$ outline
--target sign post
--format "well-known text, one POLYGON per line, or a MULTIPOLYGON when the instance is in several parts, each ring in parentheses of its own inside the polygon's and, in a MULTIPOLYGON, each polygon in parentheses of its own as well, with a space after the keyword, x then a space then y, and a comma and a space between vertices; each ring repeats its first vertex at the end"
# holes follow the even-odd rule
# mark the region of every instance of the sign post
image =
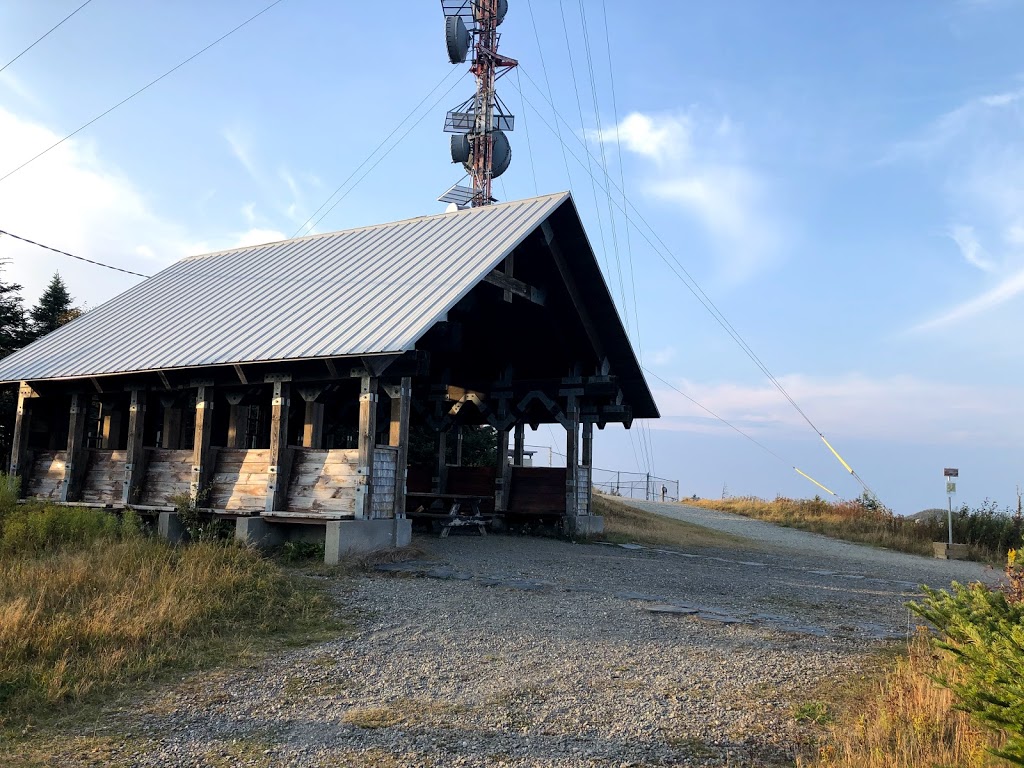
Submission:
POLYGON ((958 478, 958 468, 944 468, 944 477, 946 480, 946 490, 948 502, 948 543, 951 548, 953 544, 952 504, 952 497, 956 492, 956 482, 953 478, 958 478))

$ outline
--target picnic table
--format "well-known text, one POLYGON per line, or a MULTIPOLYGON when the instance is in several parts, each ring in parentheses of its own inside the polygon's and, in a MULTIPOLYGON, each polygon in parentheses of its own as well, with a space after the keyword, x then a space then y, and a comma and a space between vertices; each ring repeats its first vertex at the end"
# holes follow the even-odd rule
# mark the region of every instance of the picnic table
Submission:
POLYGON ((440 521, 442 525, 441 538, 447 537, 452 529, 475 525, 482 536, 486 536, 486 525, 490 518, 481 513, 480 504, 491 497, 470 494, 409 492, 407 498, 418 501, 417 509, 408 516, 412 518, 423 518, 440 521), (464 510, 465 506, 469 508, 469 514, 464 510))

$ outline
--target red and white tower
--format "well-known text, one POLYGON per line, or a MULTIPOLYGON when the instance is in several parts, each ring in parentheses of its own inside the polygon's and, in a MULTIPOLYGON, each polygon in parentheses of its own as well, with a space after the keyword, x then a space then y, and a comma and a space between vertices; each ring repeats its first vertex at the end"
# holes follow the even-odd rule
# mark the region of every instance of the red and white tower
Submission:
POLYGON ((516 60, 498 54, 500 36, 497 29, 504 19, 508 8, 508 0, 440 0, 445 17, 445 32, 449 59, 453 64, 464 62, 472 52, 470 71, 475 75, 476 89, 474 96, 448 112, 445 123, 445 131, 451 134, 451 154, 453 163, 462 163, 470 178, 471 186, 454 185, 438 200, 453 203, 460 208, 487 205, 495 201, 491 194, 492 181, 507 169, 511 160, 511 149, 506 133, 514 129, 514 117, 505 107, 496 93, 495 82, 518 64, 516 60))

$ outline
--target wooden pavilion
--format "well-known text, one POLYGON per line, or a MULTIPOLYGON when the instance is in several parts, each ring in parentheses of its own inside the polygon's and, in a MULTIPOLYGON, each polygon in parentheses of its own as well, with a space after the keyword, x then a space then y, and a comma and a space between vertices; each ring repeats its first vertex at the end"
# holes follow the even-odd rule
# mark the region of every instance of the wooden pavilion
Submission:
POLYGON ((21 479, 23 495, 68 504, 132 508, 160 514, 162 532, 174 536, 176 506, 186 497, 217 514, 235 518, 238 538, 257 542, 324 530, 329 561, 348 551, 403 544, 410 540, 407 493, 474 494, 486 498, 495 516, 554 515, 580 535, 600 530, 601 520, 591 514, 590 470, 594 427, 659 416, 569 193, 185 258, 0 362, 0 382, 21 382, 10 472, 21 479), (556 424, 566 429, 567 469, 523 467, 525 425, 556 424), (494 427, 499 448, 494 467, 463 467, 446 459, 465 424, 494 427), (407 466, 410 424, 434 434, 437 459, 428 466, 407 466))

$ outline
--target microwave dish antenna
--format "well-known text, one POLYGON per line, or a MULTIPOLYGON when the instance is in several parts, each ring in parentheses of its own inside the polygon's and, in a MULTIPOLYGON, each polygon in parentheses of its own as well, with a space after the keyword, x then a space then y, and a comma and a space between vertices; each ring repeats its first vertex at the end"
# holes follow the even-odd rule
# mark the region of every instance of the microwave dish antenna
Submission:
POLYGON ((507 170, 511 161, 511 147, 506 133, 514 129, 514 117, 496 94, 495 81, 519 64, 516 60, 498 54, 500 38, 496 28, 505 20, 508 9, 508 0, 440 0, 445 19, 445 35, 449 61, 456 65, 470 59, 470 71, 474 74, 476 86, 474 95, 446 113, 444 130, 452 134, 450 148, 452 162, 463 165, 471 182, 471 187, 453 186, 438 200, 454 204, 461 208, 488 205, 495 201, 491 193, 491 182, 507 170))

